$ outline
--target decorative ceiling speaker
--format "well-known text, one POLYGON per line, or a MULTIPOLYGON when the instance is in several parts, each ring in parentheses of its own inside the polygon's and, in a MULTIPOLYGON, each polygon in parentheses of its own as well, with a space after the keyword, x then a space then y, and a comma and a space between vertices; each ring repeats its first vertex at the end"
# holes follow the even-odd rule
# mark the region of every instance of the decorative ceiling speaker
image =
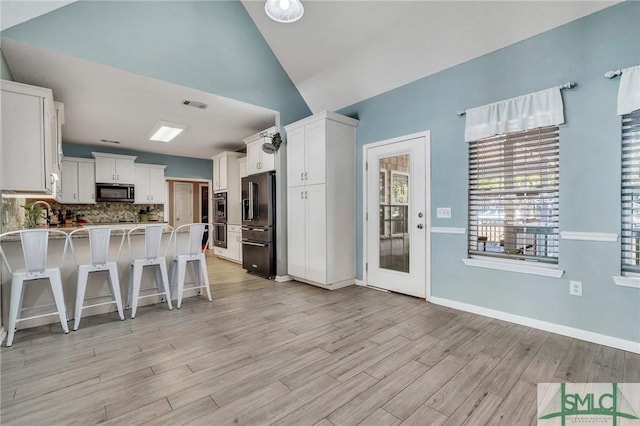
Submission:
POLYGON ((265 4, 265 11, 268 16, 275 21, 282 23, 289 23, 294 22, 300 19, 304 12, 304 8, 300 0, 267 0, 265 4))

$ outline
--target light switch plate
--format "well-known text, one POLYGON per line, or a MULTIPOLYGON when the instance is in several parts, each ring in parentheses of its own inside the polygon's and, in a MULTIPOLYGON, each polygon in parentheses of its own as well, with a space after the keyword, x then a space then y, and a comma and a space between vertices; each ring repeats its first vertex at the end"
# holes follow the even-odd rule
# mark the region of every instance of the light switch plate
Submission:
POLYGON ((570 281, 570 295, 578 296, 582 296, 582 282, 580 281, 570 281))
POLYGON ((440 207, 442 208, 437 208, 437 218, 451 218, 451 208, 445 207, 440 207))

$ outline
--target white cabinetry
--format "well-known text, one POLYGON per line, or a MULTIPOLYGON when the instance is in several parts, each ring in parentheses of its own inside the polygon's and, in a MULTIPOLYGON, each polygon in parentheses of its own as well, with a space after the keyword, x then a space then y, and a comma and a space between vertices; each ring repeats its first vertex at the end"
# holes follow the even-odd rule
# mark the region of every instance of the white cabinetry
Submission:
POLYGON ((220 192, 228 190, 228 188, 235 188, 238 178, 238 159, 244 155, 244 154, 233 152, 223 152, 212 157, 213 163, 213 192, 220 192))
POLYGON ((240 225, 227 225, 227 248, 218 247, 214 247, 213 251, 216 256, 239 263, 242 263, 242 234, 240 225))
POLYGON ((139 204, 162 204, 166 202, 165 175, 165 165, 158 165, 134 163, 135 177, 135 199, 134 203, 139 204))
POLYGON ((287 134, 287 175, 288 189, 287 196, 288 274, 300 281, 331 289, 353 284, 355 278, 355 131, 358 121, 335 113, 324 112, 291 124, 285 127, 287 134))
POLYGON ((2 80, 0 84, 1 91, 2 141, 2 190, 8 190, 50 194, 57 198, 61 195, 59 191, 60 161, 59 155, 61 140, 52 91, 49 89, 2 80))
POLYGON ((96 182, 103 183, 134 184, 135 182, 134 161, 136 157, 132 156, 111 154, 92 152, 92 155, 95 159, 96 182))
POLYGON ((274 126, 262 132, 253 135, 243 140, 247 146, 247 170, 249 175, 275 170, 275 154, 265 153, 262 149, 263 144, 271 142, 271 135, 277 130, 274 126))
POLYGON ((62 186, 62 193, 61 202, 65 204, 95 204, 95 162, 91 159, 66 157, 62 163, 62 186))

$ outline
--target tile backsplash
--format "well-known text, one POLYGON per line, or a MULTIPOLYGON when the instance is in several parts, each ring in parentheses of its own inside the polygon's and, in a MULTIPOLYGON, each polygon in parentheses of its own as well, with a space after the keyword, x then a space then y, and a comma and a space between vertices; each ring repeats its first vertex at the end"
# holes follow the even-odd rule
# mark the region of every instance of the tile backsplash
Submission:
MULTIPOLYGON (((86 223, 93 224, 124 222, 136 222, 140 221, 139 212, 148 210, 153 213, 157 214, 157 221, 164 221, 164 204, 152 204, 147 205, 112 202, 99 202, 95 204, 68 204, 66 205, 58 203, 53 200, 42 200, 47 202, 51 207, 53 214, 57 215, 59 211, 63 211, 63 217, 83 217, 86 223)), ((2 226, 3 230, 23 229, 24 225, 24 210, 21 206, 40 199, 14 198, 2 198, 2 226)))

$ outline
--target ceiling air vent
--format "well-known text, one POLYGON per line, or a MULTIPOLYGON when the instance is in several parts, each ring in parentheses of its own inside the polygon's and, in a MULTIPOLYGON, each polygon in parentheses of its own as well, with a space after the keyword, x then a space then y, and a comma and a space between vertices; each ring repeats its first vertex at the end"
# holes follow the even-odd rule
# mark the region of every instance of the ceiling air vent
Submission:
POLYGON ((121 142, 120 141, 104 139, 99 140, 104 143, 117 144, 121 144, 121 142))
POLYGON ((182 100, 182 105, 188 106, 204 110, 205 109, 209 106, 208 105, 201 102, 190 100, 182 100))

